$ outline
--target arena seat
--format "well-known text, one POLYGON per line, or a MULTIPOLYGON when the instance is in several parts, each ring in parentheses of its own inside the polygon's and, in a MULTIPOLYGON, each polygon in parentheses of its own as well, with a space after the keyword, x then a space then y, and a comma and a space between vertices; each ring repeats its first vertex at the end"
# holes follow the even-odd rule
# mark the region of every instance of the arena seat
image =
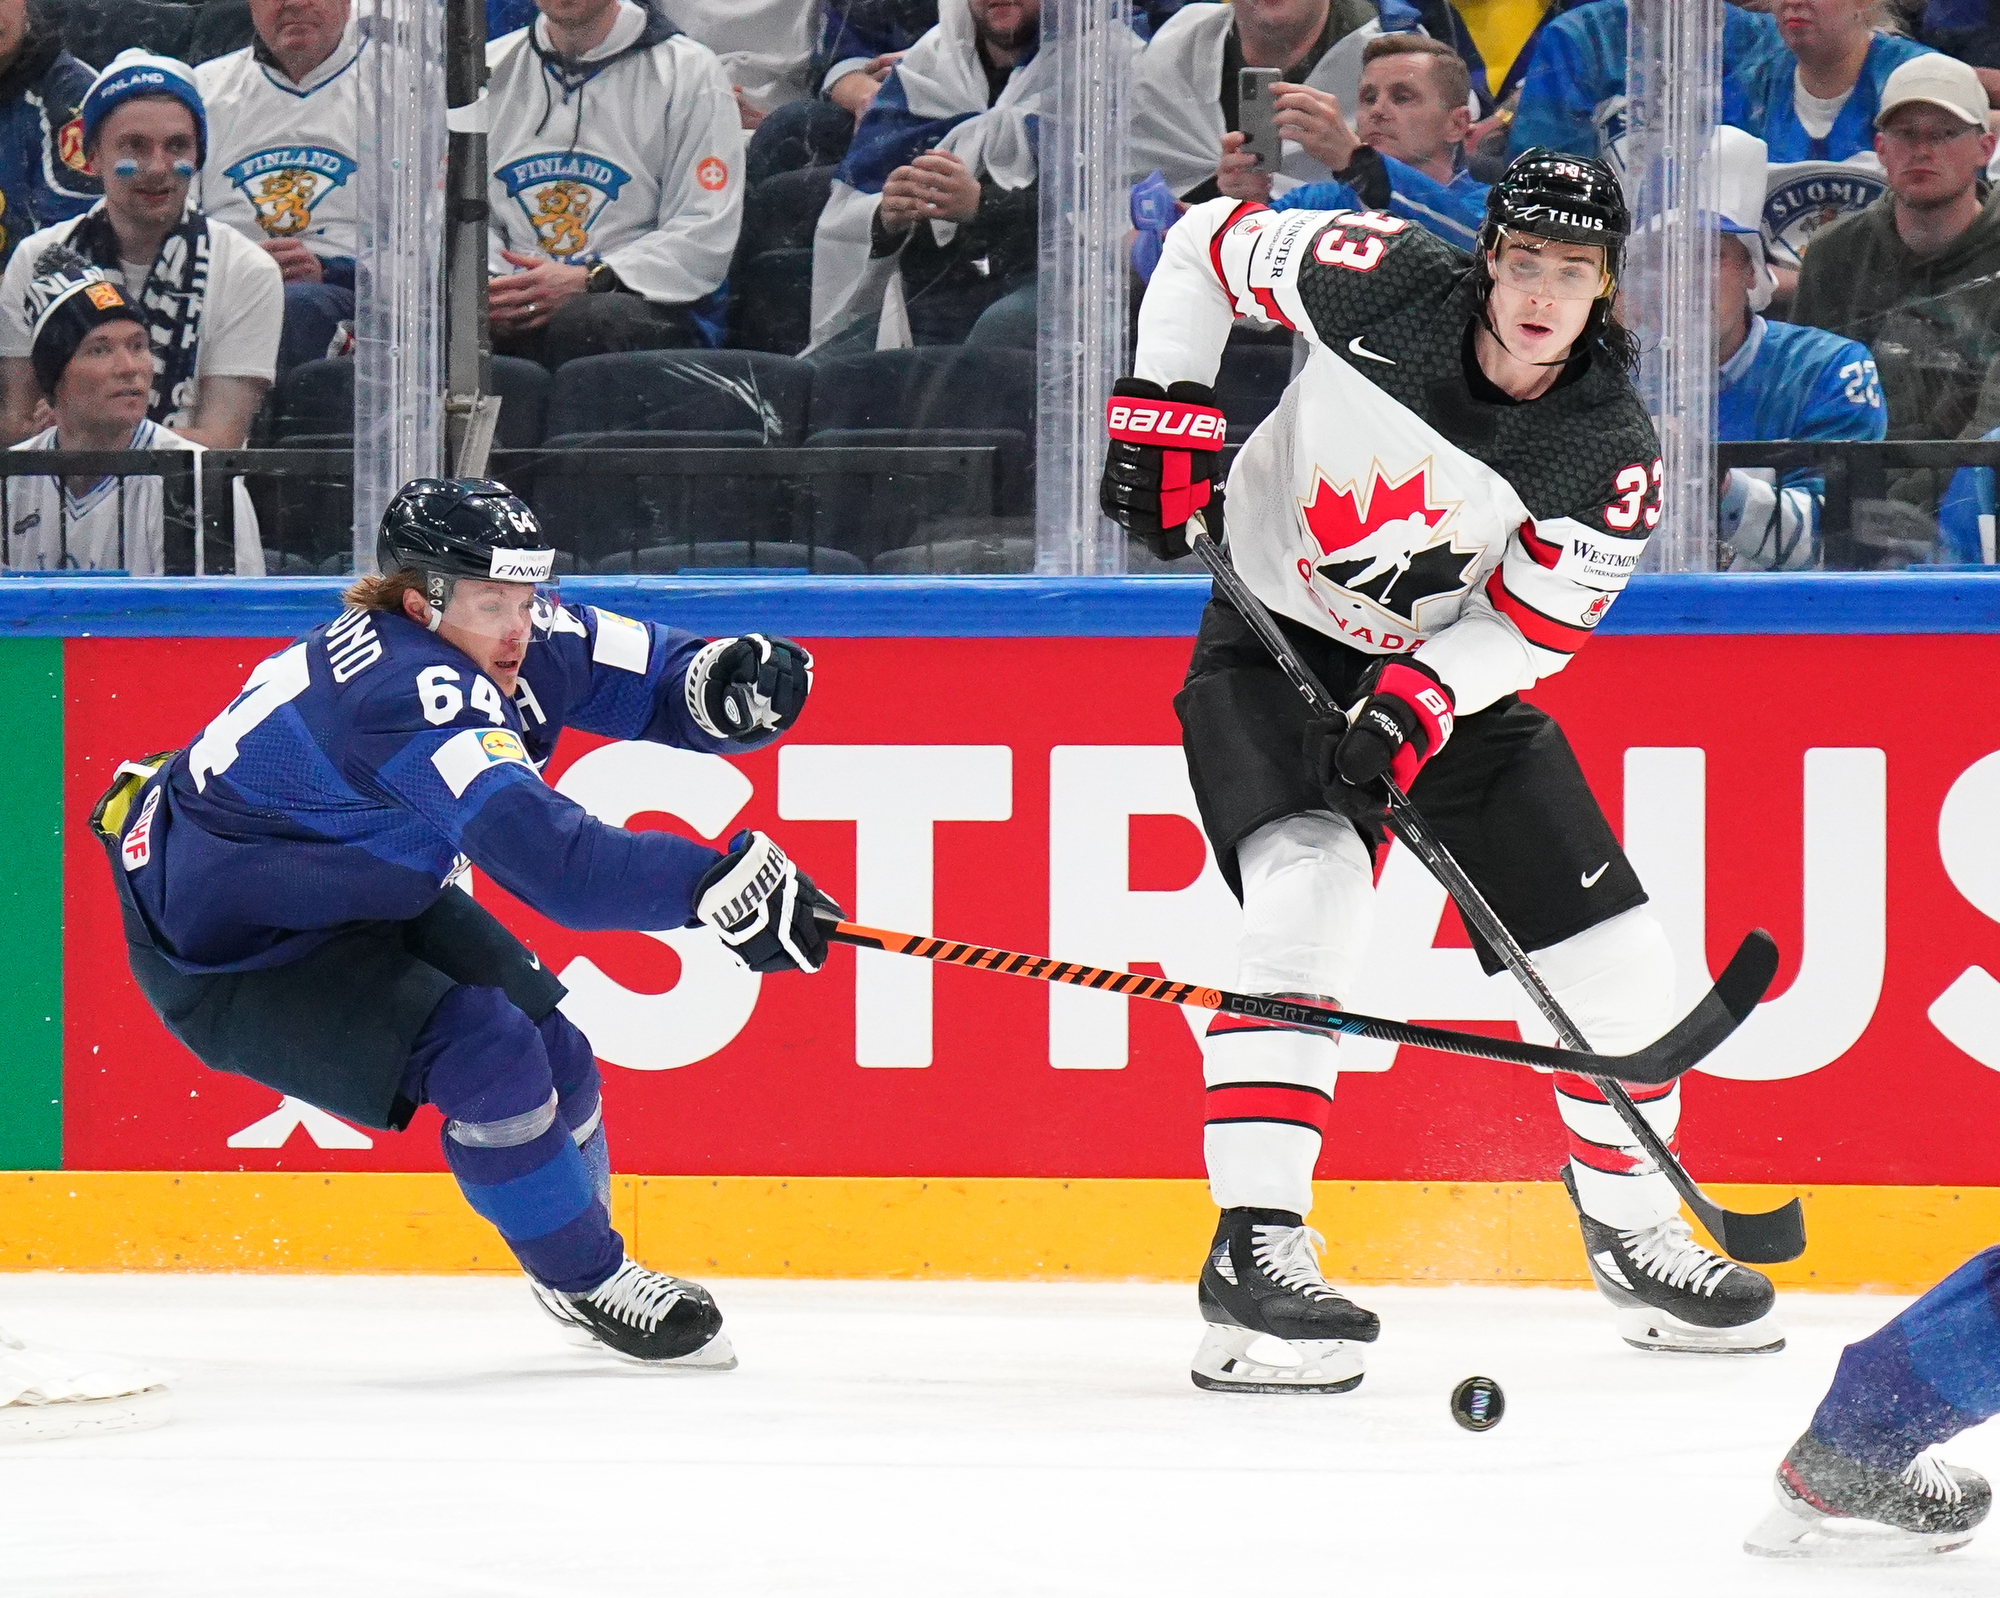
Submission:
POLYGON ((1035 428, 1035 357, 1031 352, 932 346, 839 357, 817 362, 806 440, 808 447, 998 447, 999 462, 992 502, 972 504, 965 484, 948 478, 851 475, 819 478, 815 540, 871 559, 917 540, 924 524, 942 517, 1008 518, 1033 513, 1032 445, 1035 428))
POLYGON ((1243 337, 1239 334, 1232 337, 1224 350, 1215 386, 1218 405, 1227 417, 1229 443, 1240 445, 1276 406, 1290 380, 1293 352, 1289 333, 1278 339, 1243 337))
POLYGON ((796 355, 804 350, 811 340, 811 289, 813 252, 809 248, 771 250, 750 258, 731 270, 730 343, 738 349, 796 355))
POLYGON ((546 430, 550 437, 589 432, 749 432, 770 445, 796 443, 803 433, 814 374, 809 366, 783 356, 740 350, 658 350, 591 356, 565 363, 555 374, 547 403, 546 430))
POLYGON ((594 572, 606 575, 693 573, 738 570, 781 571, 807 571, 817 575, 863 575, 866 569, 860 560, 847 552, 787 542, 701 541, 650 546, 633 553, 618 553, 599 561, 594 572))

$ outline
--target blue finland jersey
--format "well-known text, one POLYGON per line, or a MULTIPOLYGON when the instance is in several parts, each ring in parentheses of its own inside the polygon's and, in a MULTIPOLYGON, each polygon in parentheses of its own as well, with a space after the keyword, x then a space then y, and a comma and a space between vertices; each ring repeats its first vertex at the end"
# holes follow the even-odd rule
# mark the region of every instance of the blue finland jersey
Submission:
POLYGON ((1820 328, 1771 321, 1753 315, 1749 336, 1719 372, 1717 438, 1726 441, 1806 439, 1879 440, 1886 435, 1886 411, 1881 399, 1874 360, 1867 346, 1820 328))
POLYGON ((1772 166, 1811 160, 1842 162, 1857 154, 1873 151, 1874 119, 1879 109, 1883 84, 1893 70, 1907 60, 1931 52, 1929 47, 1899 35, 1876 34, 1872 39, 1857 82, 1825 138, 1815 138, 1799 123, 1795 108, 1796 58, 1784 49, 1758 63, 1753 81, 1747 85, 1747 108, 1742 116, 1725 113, 1722 120, 1764 139, 1772 166))
POLYGON ((549 638, 530 647, 512 700, 462 652, 398 613, 350 610, 257 665, 237 698, 147 788, 126 829, 120 859, 143 926, 130 928, 186 972, 272 967, 303 957, 341 925, 416 917, 436 900, 461 853, 508 891, 559 923, 576 928, 669 929, 689 920, 693 886, 719 853, 678 835, 608 826, 544 784, 539 771, 564 727, 712 753, 749 748, 704 734, 685 705, 684 674, 704 639, 588 607, 557 610, 549 638))
MULTIPOLYGON (((1509 140, 1509 157, 1539 145, 1582 156, 1605 156, 1624 136, 1628 13, 1627 0, 1596 0, 1544 23, 1533 46, 1509 140)), ((1774 54, 1790 61, 1773 18, 1731 5, 1724 9, 1722 104, 1718 121, 1743 127, 1751 106, 1745 89, 1759 65, 1774 54)))
MULTIPOLYGON (((1464 170, 1457 173, 1450 185, 1442 185, 1422 172, 1389 156, 1381 157, 1390 182, 1390 202, 1381 209, 1414 222, 1461 249, 1474 250, 1484 217, 1489 187, 1464 170)), ((1324 211, 1372 209, 1346 184, 1332 179, 1298 186, 1270 203, 1273 210, 1304 209, 1324 211)))

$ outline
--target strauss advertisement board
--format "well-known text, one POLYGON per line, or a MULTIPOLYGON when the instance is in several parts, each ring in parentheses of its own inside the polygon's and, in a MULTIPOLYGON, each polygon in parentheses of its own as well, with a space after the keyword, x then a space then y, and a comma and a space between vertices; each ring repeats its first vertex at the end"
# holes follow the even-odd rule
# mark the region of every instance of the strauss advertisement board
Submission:
MULTIPOLYGON (((1992 647, 1976 636, 1605 636, 1534 696, 1561 720, 1669 929, 1689 1004, 1746 928, 1767 926, 1784 953, 1771 998, 1689 1084, 1682 1137, 1689 1165, 1706 1181, 2000 1185, 2000 928, 2000 703, 1896 685, 1979 683, 1992 647)), ((680 828, 716 842, 744 826, 768 829, 862 922, 1229 986, 1237 912, 1195 824, 1171 704, 1189 653, 1186 638, 821 638, 814 700, 790 740, 737 761, 567 734, 545 778, 607 822, 680 828)), ((703 931, 576 933, 543 920, 474 872, 472 889, 563 976, 569 1010, 603 1060, 615 1162, 625 1172, 704 1175, 1199 1176, 1199 1013, 842 948, 820 975, 761 978, 738 969, 703 931)), ((65 647, 63 1164, 72 1169, 440 1170, 431 1111, 403 1136, 360 1130, 246 1081, 205 1072, 151 1017, 126 972, 105 860, 82 823, 117 761, 192 738, 274 640, 73 638, 65 647)), ((1457 1181, 1548 1180, 1564 1150, 1547 1084, 1523 1069, 1348 1042, 1321 1176, 1457 1181)), ((1483 976, 1441 889, 1394 847, 1380 863, 1374 952, 1352 1007, 1402 1018, 1547 1035, 1524 1021, 1509 979, 1483 976)))

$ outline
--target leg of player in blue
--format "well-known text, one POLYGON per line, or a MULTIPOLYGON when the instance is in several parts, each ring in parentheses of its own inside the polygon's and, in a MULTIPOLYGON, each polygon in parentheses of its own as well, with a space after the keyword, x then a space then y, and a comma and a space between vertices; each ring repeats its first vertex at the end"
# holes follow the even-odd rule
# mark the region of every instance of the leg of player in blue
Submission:
POLYGON ((1752 1532, 1745 1545, 1750 1552, 1779 1557, 1891 1558, 1924 1556, 1964 1546, 1991 1507, 1991 1487, 1977 1472, 1938 1461, 1924 1451, 2000 1412, 2000 1247, 1975 1256, 1871 1336, 1849 1346, 1809 1428, 1781 1463, 1774 1484, 1778 1504, 1752 1532))
POLYGON ((494 1225, 527 1272, 546 1311, 587 1338, 645 1362, 708 1369, 729 1369, 736 1363, 712 1298, 696 1284, 647 1270, 625 1257, 622 1239, 609 1222, 609 1166, 596 1064, 587 1039, 557 1010, 536 1024, 497 988, 459 985, 444 995, 416 1039, 402 1083, 404 1098, 435 1105, 445 1119, 441 1139, 446 1160, 471 1206, 494 1225))

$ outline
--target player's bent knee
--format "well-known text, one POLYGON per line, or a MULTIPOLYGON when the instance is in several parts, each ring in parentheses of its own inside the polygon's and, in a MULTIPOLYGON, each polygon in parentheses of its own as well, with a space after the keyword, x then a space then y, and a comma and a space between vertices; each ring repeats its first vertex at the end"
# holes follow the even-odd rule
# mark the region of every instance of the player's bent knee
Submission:
POLYGON ((564 1119, 580 1142, 590 1136, 601 1122, 601 1075, 592 1047, 583 1033, 558 1010, 550 1013, 538 1025, 564 1119))
POLYGON ((1346 998, 1358 976, 1372 924, 1373 864, 1369 849, 1348 820, 1325 812, 1305 812, 1282 818, 1256 830, 1236 848, 1243 888, 1244 920, 1239 949, 1239 985, 1251 991, 1313 993, 1336 999, 1346 998))
POLYGON ((1531 955, 1534 964, 1592 1047, 1602 1053, 1627 1053, 1654 1041, 1671 1027, 1676 1017, 1677 972, 1674 954, 1664 929, 1643 904, 1531 955))
POLYGON ((548 1053, 538 1026, 508 1000, 500 989, 459 985, 444 996, 417 1037, 403 1091, 414 1100, 434 1104, 449 1121, 480 1125, 538 1113, 555 1099, 548 1053))

